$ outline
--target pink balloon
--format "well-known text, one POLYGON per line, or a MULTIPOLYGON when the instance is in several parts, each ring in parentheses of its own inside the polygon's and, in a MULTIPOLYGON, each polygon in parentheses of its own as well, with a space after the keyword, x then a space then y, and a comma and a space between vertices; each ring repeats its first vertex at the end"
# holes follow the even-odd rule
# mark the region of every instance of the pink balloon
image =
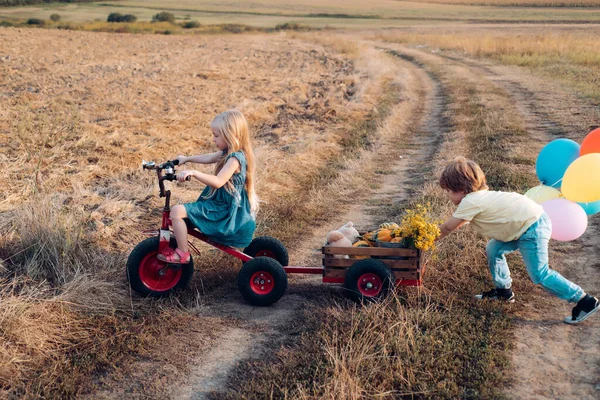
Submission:
POLYGON ((587 230, 588 218, 586 212, 579 204, 563 198, 558 198, 545 201, 542 206, 552 222, 552 231, 551 238, 560 241, 571 241, 580 237, 587 230))

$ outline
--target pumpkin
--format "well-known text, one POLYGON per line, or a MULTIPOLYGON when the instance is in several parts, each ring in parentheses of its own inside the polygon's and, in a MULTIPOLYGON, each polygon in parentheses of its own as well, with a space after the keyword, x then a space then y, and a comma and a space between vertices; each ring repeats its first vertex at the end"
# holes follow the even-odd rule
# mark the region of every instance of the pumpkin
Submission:
POLYGON ((397 236, 393 238, 389 241, 392 243, 397 243, 402 242, 404 238, 400 236, 397 236))
MULTIPOLYGON (((352 245, 354 246, 352 247, 358 247, 362 248, 373 247, 373 245, 369 242, 364 240, 360 240, 352 245)), ((350 258, 353 259, 365 259, 370 257, 366 255, 365 255, 351 255, 350 258)))
POLYGON ((361 237, 361 239, 365 241, 371 242, 371 243, 375 241, 377 231, 372 231, 364 233, 361 237))
POLYGON ((386 222, 381 224, 380 224, 379 228, 387 229, 392 230, 399 229, 399 227, 397 223, 394 223, 386 222))
POLYGON ((383 228, 376 231, 375 239, 379 241, 386 242, 390 242, 392 238, 392 231, 388 229, 383 229, 383 228))

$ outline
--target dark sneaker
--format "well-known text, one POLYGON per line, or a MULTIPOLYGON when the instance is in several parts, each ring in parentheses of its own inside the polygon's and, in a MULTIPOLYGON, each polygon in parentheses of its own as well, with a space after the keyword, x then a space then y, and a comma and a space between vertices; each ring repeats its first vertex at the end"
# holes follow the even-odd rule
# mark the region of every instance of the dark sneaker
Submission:
POLYGON ((600 301, 596 298, 587 294, 576 304, 572 311, 572 315, 565 318, 564 322, 571 324, 577 324, 585 320, 600 309, 600 301))
POLYGON ((507 289, 496 288, 476 295, 475 298, 479 300, 487 300, 485 299, 494 300, 498 300, 510 303, 514 303, 515 299, 514 294, 511 288, 507 289))

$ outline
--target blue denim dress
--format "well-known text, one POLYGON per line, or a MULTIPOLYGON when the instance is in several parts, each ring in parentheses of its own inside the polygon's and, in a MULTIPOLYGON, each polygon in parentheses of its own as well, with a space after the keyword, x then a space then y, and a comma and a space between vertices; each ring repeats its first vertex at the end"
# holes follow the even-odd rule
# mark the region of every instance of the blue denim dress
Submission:
POLYGON ((244 248, 251 242, 256 226, 255 219, 251 212, 248 196, 245 186, 247 165, 244 152, 240 151, 229 154, 226 160, 234 156, 240 163, 240 172, 233 175, 231 179, 235 190, 231 193, 223 186, 215 191, 209 198, 210 186, 205 188, 196 202, 184 204, 190 222, 203 233, 216 242, 234 247, 244 248))

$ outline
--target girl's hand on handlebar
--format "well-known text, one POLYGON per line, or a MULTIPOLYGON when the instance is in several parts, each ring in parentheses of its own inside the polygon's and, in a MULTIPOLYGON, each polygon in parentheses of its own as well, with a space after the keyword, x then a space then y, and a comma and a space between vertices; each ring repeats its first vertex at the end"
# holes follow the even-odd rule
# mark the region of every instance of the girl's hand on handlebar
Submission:
POLYGON ((179 165, 185 164, 187 161, 187 157, 183 155, 178 155, 176 159, 179 163, 179 165))
POLYGON ((196 171, 192 170, 185 170, 178 173, 177 174, 177 179, 179 182, 183 182, 187 180, 189 181, 190 180, 192 176, 194 176, 196 171))

